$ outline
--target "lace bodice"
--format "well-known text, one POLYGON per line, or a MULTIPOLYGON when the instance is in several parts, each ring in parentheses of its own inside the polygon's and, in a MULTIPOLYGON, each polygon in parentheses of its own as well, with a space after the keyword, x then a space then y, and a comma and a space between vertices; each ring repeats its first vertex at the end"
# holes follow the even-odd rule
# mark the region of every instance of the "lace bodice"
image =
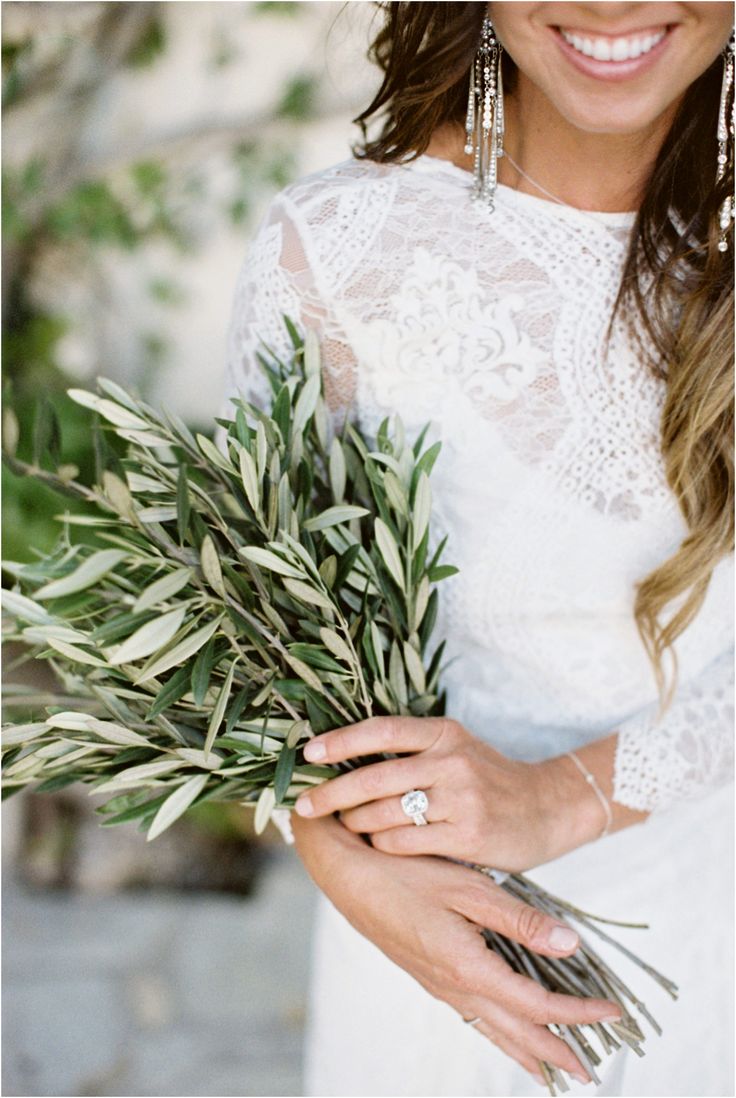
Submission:
POLYGON ((656 683, 633 619, 634 584, 675 551, 687 530, 664 476, 658 440, 664 389, 623 322, 617 321, 605 346, 633 214, 582 212, 500 186, 494 213, 470 199, 470 175, 448 162, 425 156, 402 166, 349 160, 293 183, 274 198, 248 250, 236 285, 229 339, 226 391, 260 401, 267 393, 254 356, 261 340, 284 355, 290 347, 281 314, 317 329, 322 343, 326 395, 336 421, 348 413, 370 434, 385 416, 398 411, 409 433, 431 423, 429 439, 442 439, 442 452, 433 473, 433 538, 450 533, 446 556, 461 572, 442 584, 437 637, 446 636, 452 663, 445 672, 449 712, 510 757, 546 758, 618 730, 613 797, 629 807, 657 812, 730 779, 733 709, 733 554, 716 565, 702 610, 676 644, 681 675, 674 703, 658 723, 656 683))

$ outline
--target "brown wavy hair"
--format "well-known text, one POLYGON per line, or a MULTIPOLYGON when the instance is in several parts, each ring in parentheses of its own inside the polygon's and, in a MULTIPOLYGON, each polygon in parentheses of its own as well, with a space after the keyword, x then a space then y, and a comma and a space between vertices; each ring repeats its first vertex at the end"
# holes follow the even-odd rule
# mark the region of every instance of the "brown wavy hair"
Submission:
MULTIPOLYGON (((729 138, 728 169, 722 183, 715 185, 716 135, 723 63, 719 57, 687 90, 649 178, 633 229, 612 318, 627 305, 655 352, 644 356, 650 368, 667 383, 661 421, 661 451, 667 480, 689 529, 677 551, 635 585, 634 615, 641 638, 652 664, 660 698, 660 716, 671 702, 677 682, 677 660, 673 642, 686 629, 702 605, 715 565, 734 548, 733 329, 733 231, 729 228, 729 251, 719 252, 719 207, 733 188, 733 137, 729 138), (674 671, 668 686, 665 681, 663 656, 669 650, 674 671), (679 604, 665 624, 665 607, 677 598, 679 604)), ((354 119, 364 139, 352 149, 355 156, 381 162, 410 161, 425 152, 436 129, 444 123, 464 124, 468 74, 488 5, 484 3, 378 2, 386 18, 368 53, 383 72, 383 82, 370 105, 354 119), (366 123, 381 115, 383 125, 376 139, 368 140, 366 123)), ((509 56, 504 54, 504 82, 513 91, 515 68, 509 56)))

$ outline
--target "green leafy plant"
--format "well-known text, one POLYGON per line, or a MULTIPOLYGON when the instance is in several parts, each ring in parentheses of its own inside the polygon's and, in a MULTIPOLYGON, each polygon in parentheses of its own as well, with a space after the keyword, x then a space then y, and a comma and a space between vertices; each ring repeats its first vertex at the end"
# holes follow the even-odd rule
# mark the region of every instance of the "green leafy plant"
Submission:
MULTIPOLYGON (((109 823, 138 818, 155 836, 192 804, 206 799, 259 800, 258 826, 264 826, 275 803, 289 805, 304 786, 327 776, 324 769, 305 764, 299 747, 309 735, 379 713, 441 713, 438 683, 442 646, 428 656, 437 603, 433 584, 455 571, 429 552, 430 474, 439 447, 408 446, 398 421, 392 436, 384 422, 373 452, 351 425, 330 441, 320 381, 318 347, 294 333, 295 361, 290 369, 275 361, 267 366, 275 394, 270 414, 240 401, 222 449, 169 416, 160 416, 109 381, 100 381, 101 396, 74 389, 69 395, 107 421, 130 448, 116 471, 101 466, 96 487, 80 485, 65 467, 40 473, 37 459, 33 479, 58 486, 96 506, 90 515, 66 515, 64 536, 53 552, 30 564, 5 563, 18 588, 6 594, 5 609, 16 619, 8 635, 51 663, 69 694, 89 700, 87 709, 63 710, 8 731, 5 788, 9 792, 33 781, 48 790, 79 779, 114 797, 102 809, 109 823), (75 525, 96 531, 99 545, 71 544, 70 529, 75 525)), ((58 444, 42 453, 58 463, 58 444)), ((21 472, 24 465, 9 455, 10 466, 21 472)))

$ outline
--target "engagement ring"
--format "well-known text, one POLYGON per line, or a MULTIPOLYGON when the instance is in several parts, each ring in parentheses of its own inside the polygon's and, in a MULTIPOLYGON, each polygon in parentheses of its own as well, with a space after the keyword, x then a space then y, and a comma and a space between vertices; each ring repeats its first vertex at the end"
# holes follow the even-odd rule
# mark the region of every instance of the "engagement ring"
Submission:
POLYGON ((411 790, 405 794, 401 799, 401 807, 405 814, 413 821, 415 825, 426 825, 427 821, 424 815, 428 808, 429 803, 427 795, 423 790, 411 790))

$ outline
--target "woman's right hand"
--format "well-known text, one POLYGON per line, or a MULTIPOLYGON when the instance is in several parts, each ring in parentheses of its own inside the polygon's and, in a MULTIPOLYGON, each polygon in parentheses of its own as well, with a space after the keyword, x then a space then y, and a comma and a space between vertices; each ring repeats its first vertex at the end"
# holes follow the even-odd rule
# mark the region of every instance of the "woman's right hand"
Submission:
POLYGON ((621 1018, 619 1005, 604 999, 587 999, 546 991, 530 978, 516 973, 486 945, 479 930, 489 928, 547 957, 569 956, 577 946, 577 936, 570 928, 511 896, 486 877, 467 868, 433 857, 402 858, 376 851, 332 817, 308 821, 291 814, 297 849, 314 881, 356 929, 417 980, 431 995, 450 1004, 463 1018, 482 1018, 476 1028, 541 1082, 540 1061, 544 1060, 587 1083, 590 1077, 573 1052, 547 1028, 547 1024, 581 1024, 621 1018), (552 934, 560 928, 567 932, 556 948, 552 934))

